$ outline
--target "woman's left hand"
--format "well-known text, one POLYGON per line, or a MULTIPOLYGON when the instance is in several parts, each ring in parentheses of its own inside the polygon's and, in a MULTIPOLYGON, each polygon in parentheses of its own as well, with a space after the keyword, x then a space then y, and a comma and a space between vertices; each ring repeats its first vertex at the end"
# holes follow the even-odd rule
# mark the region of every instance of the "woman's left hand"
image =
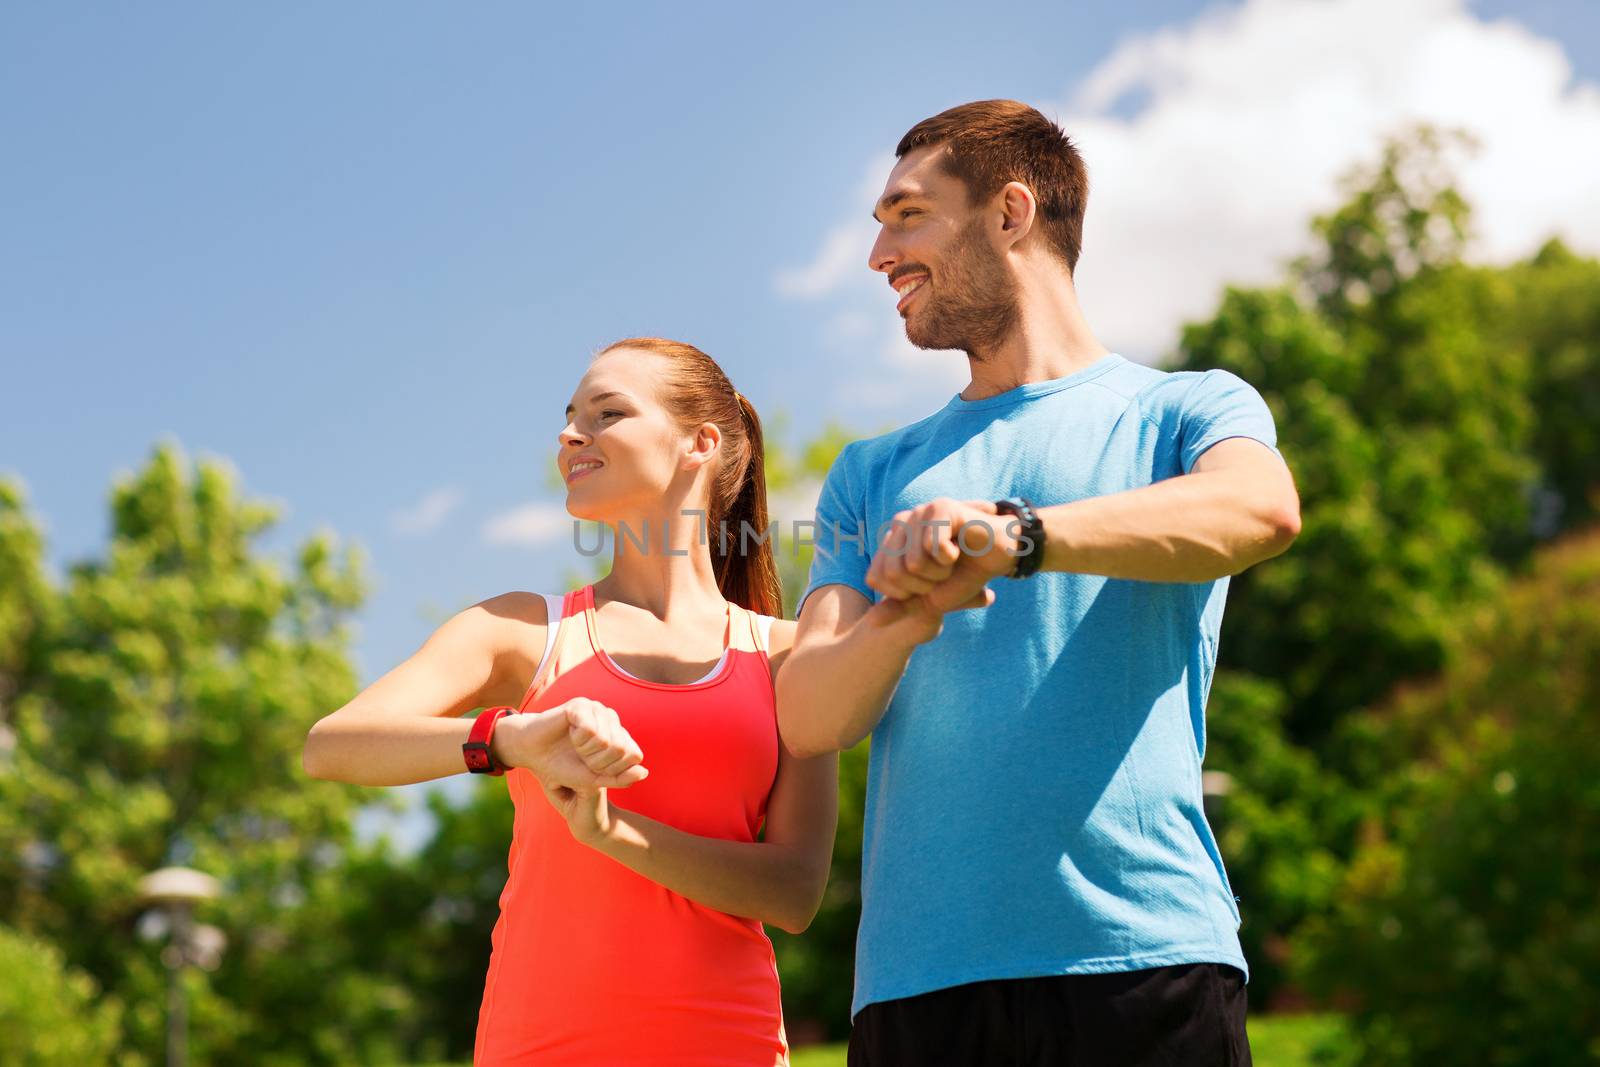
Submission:
POLYGON ((606 788, 591 792, 579 792, 566 786, 544 786, 545 797, 565 820, 575 840, 591 846, 603 840, 611 832, 612 822, 606 788))

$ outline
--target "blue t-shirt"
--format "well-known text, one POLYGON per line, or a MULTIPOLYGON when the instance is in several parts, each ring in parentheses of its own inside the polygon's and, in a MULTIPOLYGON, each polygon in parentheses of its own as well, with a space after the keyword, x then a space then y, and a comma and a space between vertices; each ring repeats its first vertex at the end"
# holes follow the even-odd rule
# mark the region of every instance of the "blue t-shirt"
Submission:
MULTIPOLYGON (((866 1004, 986 979, 1129 970, 1191 962, 1221 962, 1248 972, 1237 935, 1240 915, 1201 802, 1205 715, 1228 581, 1152 582, 1043 571, 1027 580, 997 579, 991 607, 947 614, 940 636, 915 650, 871 739, 864 831, 862 894, 852 1018, 866 1004)), ((1248 436, 1276 450, 1275 424, 1258 392, 1228 371, 1163 372, 1111 354, 1068 377, 1026 384, 975 402, 955 396, 937 413, 904 428, 846 446, 826 477, 817 508, 816 553, 801 604, 818 587, 837 582, 879 600, 864 579, 880 532, 895 513, 939 497, 987 501, 1019 494, 1045 506, 1128 490, 1187 473, 1202 452, 1225 437, 1248 436)))

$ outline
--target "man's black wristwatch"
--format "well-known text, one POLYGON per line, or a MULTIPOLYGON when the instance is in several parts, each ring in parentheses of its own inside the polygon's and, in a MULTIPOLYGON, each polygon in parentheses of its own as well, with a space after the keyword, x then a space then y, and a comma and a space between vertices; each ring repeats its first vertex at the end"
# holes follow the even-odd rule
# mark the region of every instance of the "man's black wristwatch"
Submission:
POLYGON ((1018 537, 1020 546, 1026 549, 1018 554, 1014 568, 1009 577, 1018 579, 1029 577, 1038 571, 1043 563, 1045 551, 1045 536, 1044 523, 1031 501, 1023 497, 1017 496, 994 501, 997 513, 1014 515, 1020 520, 1021 526, 1018 537))

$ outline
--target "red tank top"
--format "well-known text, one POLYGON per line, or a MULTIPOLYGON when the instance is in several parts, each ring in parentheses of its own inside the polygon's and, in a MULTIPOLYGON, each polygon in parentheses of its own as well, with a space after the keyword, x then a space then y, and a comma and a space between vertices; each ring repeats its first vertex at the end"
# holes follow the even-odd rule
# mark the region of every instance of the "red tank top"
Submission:
MULTIPOLYGON (((689 1067, 771 1067, 788 1063, 774 950, 760 922, 705 908, 574 840, 531 771, 515 767, 505 776, 515 809, 513 838, 476 1034, 475 1067, 567 1065, 590 1067, 655 1064, 689 1067)), ((608 802, 691 833, 747 842, 755 841, 776 775, 779 743, 770 670, 756 615, 730 602, 723 661, 708 677, 685 686, 657 683, 629 676, 602 651, 595 624, 593 586, 566 593, 554 644, 519 708, 539 712, 581 695, 611 707, 641 748, 650 776, 636 785, 608 792, 608 802)))

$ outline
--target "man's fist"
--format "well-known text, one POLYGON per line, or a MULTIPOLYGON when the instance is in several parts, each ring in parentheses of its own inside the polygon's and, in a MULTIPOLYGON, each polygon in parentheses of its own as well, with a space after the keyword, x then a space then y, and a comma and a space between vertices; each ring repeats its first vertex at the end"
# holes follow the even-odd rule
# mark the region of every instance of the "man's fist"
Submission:
POLYGON ((1013 516, 998 514, 992 502, 940 498, 896 514, 879 542, 866 577, 867 584, 886 598, 902 600, 920 596, 932 610, 942 614, 953 610, 988 606, 994 595, 985 588, 990 579, 1008 574, 1014 569, 1018 530, 1013 516))

